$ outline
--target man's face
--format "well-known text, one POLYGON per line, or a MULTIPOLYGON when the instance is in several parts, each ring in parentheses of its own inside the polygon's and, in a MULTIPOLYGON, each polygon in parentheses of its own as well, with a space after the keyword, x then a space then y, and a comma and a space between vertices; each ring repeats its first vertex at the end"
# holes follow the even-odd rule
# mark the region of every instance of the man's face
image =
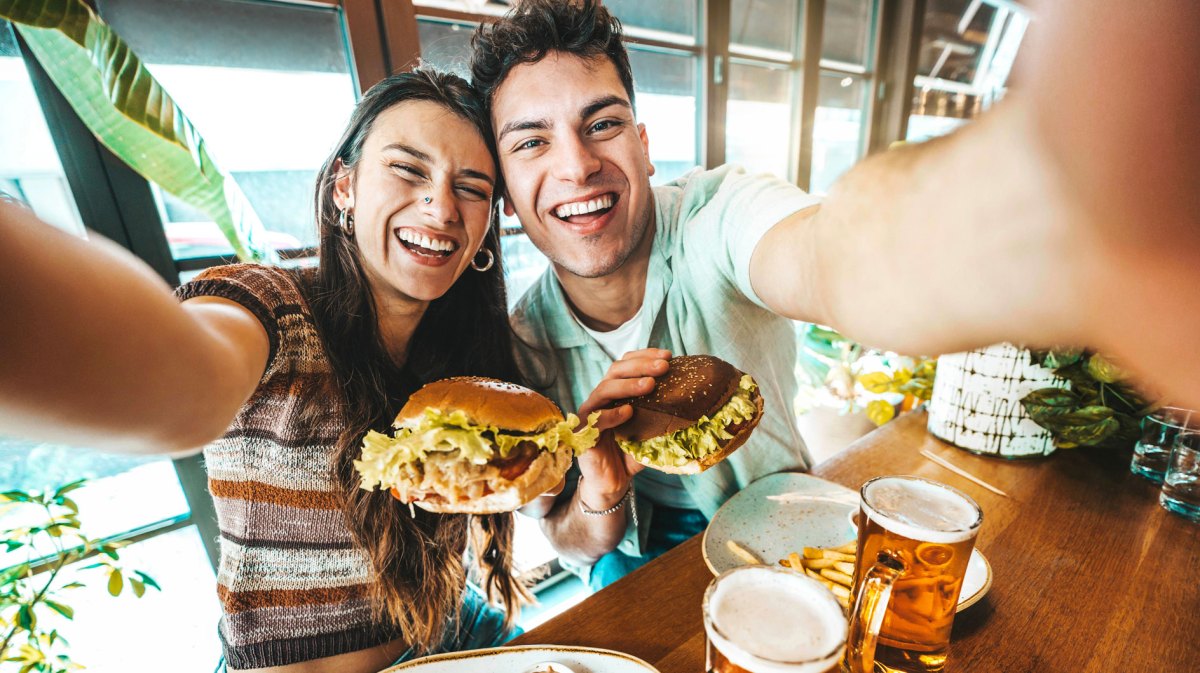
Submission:
POLYGON ((494 94, 492 115, 502 170, 507 182, 505 213, 517 215, 530 239, 559 268, 580 277, 591 278, 609 275, 623 265, 646 234, 654 214, 649 178, 653 173, 644 126, 635 122, 631 103, 612 62, 606 57, 586 59, 553 51, 539 62, 519 65, 512 69, 494 94))

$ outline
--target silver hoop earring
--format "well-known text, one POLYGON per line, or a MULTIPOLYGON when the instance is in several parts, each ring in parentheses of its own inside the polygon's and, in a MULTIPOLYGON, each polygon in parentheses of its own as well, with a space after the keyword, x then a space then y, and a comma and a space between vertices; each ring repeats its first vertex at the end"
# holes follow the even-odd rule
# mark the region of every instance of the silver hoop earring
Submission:
POLYGON ((494 255, 490 249, 485 248, 481 248, 473 259, 470 264, 471 268, 478 272, 485 272, 489 270, 493 267, 495 260, 494 255), (487 260, 485 264, 481 266, 477 264, 476 257, 477 259, 479 253, 486 254, 487 260))
POLYGON ((354 232, 354 220, 353 216, 348 214, 348 208, 339 211, 338 223, 341 230, 348 236, 352 236, 354 232))

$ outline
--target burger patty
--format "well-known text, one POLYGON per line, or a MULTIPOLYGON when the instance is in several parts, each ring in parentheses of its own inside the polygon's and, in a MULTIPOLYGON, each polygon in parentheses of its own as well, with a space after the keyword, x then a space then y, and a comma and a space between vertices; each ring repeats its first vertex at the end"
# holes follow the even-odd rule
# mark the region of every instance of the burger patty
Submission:
POLYGON ((516 479, 526 472, 530 465, 537 457, 539 452, 536 443, 524 441, 516 445, 507 458, 494 457, 489 464, 499 469, 501 478, 511 481, 516 479))

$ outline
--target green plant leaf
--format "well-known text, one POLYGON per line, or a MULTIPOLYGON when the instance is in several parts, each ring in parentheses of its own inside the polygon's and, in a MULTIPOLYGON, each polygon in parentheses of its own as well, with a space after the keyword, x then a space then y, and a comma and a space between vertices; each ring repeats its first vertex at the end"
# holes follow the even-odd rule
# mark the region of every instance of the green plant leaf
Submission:
POLYGON ((159 585, 152 577, 141 571, 135 570, 134 572, 139 578, 143 583, 157 590, 161 591, 161 587, 159 585))
POLYGON ((241 260, 273 263, 278 258, 265 239, 265 229, 234 180, 216 166, 196 129, 123 40, 81 0, 0 0, 0 17, 11 19, 46 72, 96 138, 137 172, 211 218, 221 230, 241 260))
POLYGON ((124 583, 124 579, 120 570, 114 568, 110 572, 107 587, 108 593, 114 597, 119 595, 123 589, 124 583))
POLYGON ((1069 348, 1067 349, 1052 349, 1046 353, 1043 366, 1054 370, 1074 364, 1082 359, 1084 351, 1080 348, 1069 348))
POLYGON ((1098 354, 1093 354, 1088 360, 1086 366, 1086 371, 1095 379, 1103 383, 1115 383, 1125 379, 1129 376, 1125 371, 1109 360, 1098 354))
POLYGON ((32 631, 36 626, 36 616, 30 605, 24 604, 19 607, 17 615, 17 621, 16 623, 18 627, 27 631, 32 631))
POLYGON ((53 501, 61 505, 61 498, 67 494, 84 486, 87 480, 86 478, 82 478, 64 485, 56 489, 52 497, 53 501))
POLYGON ((1080 401, 1076 394, 1067 389, 1050 387, 1039 389, 1031 392, 1020 400, 1026 414, 1038 424, 1047 427, 1046 420, 1052 417, 1068 413, 1078 408, 1080 401))
POLYGON ((144 595, 145 591, 145 584, 138 579, 130 578, 130 585, 135 596, 140 598, 144 595))
POLYGON ((86 585, 80 582, 72 582, 63 586, 62 589, 69 589, 84 588, 86 585))
POLYGON ((57 612, 68 619, 73 619, 74 615, 74 610, 69 606, 47 599, 42 602, 48 607, 56 612, 57 612))
POLYGON ((0 499, 11 502, 30 502, 34 499, 29 493, 19 490, 11 490, 0 493, 0 499))

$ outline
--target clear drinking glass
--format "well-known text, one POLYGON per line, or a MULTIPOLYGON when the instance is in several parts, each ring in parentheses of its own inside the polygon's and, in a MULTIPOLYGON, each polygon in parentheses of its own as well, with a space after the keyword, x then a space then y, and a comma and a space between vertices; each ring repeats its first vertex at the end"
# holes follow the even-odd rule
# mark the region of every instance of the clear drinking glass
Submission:
POLYGON ((1194 414, 1192 410, 1174 407, 1163 407, 1156 413, 1142 418, 1142 434, 1135 446, 1130 468, 1132 473, 1159 484, 1163 483, 1168 461, 1176 436, 1190 425, 1194 414))
POLYGON ((1200 522, 1200 431, 1188 430, 1177 434, 1165 471, 1165 477, 1159 503, 1168 510, 1196 522, 1200 522))
POLYGON ((725 572, 712 581, 704 594, 703 611, 706 636, 706 672, 711 673, 832 673, 838 670, 844 647, 847 622, 833 594, 817 581, 791 570, 777 567, 757 565, 739 567, 725 572))
POLYGON ((944 669, 949 647, 951 630, 967 565, 982 521, 982 510, 969 496, 944 484, 916 477, 890 476, 873 479, 862 486, 854 596, 847 639, 845 666, 852 673, 870 673, 877 670, 919 673, 937 673, 944 669))

